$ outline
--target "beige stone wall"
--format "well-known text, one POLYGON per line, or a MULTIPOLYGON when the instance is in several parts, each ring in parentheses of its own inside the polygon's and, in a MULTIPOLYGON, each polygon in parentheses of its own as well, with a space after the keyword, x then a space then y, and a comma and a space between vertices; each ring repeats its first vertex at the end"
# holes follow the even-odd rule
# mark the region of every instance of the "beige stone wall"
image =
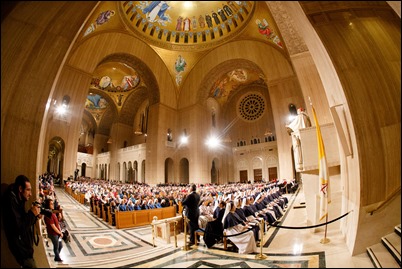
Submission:
MULTIPOLYGON (((343 226, 349 248, 352 254, 363 253, 368 244, 374 244, 386 233, 386 229, 378 229, 374 225, 365 227, 365 231, 359 230, 364 219, 361 207, 382 201, 386 201, 400 195, 400 131, 400 109, 400 19, 385 2, 377 2, 375 7, 367 2, 355 2, 350 5, 345 2, 334 2, 330 3, 314 2, 302 3, 304 12, 296 2, 287 2, 287 9, 295 21, 300 34, 306 42, 324 86, 325 93, 330 107, 342 106, 346 124, 337 127, 337 132, 345 134, 350 137, 352 155, 340 156, 342 171, 341 180, 346 188, 342 204, 343 212, 353 210, 354 214, 348 217, 343 226), (369 242, 363 237, 364 233, 373 234, 369 242), (306 12, 310 22, 302 14, 306 12), (391 169, 390 164, 395 165, 391 169), (383 107, 380 112, 379 107, 383 107)), ((392 218, 393 225, 397 224, 397 220, 392 218)), ((400 217, 400 210, 396 211, 400 217)), ((343 147, 341 153, 344 154, 343 147)))
MULTIPOLYGON (((17 175, 24 174, 34 181, 43 171, 43 152, 48 150, 45 143, 39 139, 43 119, 46 112, 46 103, 54 91, 53 84, 60 66, 70 45, 83 22, 97 2, 55 2, 50 5, 45 2, 25 2, 17 6, 2 22, 2 48, 1 52, 2 66, 2 77, 1 81, 2 95, 1 101, 2 147, 1 169, 2 183, 11 184, 17 175), (46 10, 46 17, 41 13, 46 10), (69 24, 67 28, 65 24, 67 20, 69 24)), ((15 264, 6 246, 6 241, 2 239, 2 267, 13 267, 15 264)), ((49 267, 43 246, 35 248, 38 255, 37 263, 38 267, 49 267)), ((33 184, 33 193, 37 193, 37 184, 33 184)), ((72 157, 70 162, 76 162, 72 157)))

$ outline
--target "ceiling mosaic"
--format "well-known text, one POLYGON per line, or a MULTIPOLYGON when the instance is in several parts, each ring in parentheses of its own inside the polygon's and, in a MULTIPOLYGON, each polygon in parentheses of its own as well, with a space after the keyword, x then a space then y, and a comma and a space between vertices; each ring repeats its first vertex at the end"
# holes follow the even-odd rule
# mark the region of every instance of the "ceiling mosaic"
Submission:
POLYGON ((126 64, 118 62, 108 62, 98 66, 94 73, 89 90, 89 94, 86 101, 85 109, 92 114, 98 123, 102 117, 102 116, 110 104, 106 100, 102 95, 106 94, 113 100, 118 110, 120 110, 128 96, 141 82, 139 75, 135 70, 126 64))
POLYGON ((99 122, 102 116, 105 112, 109 105, 105 98, 97 94, 90 93, 87 97, 85 104, 85 109, 92 114, 96 121, 97 122, 99 122))
POLYGON ((97 67, 96 71, 94 73, 93 78, 91 82, 91 88, 95 88, 109 92, 125 92, 133 90, 140 82, 140 78, 138 74, 134 69, 123 63, 117 62, 108 62, 97 67))
POLYGON ((209 97, 215 98, 220 105, 225 104, 232 94, 242 85, 246 85, 251 84, 257 82, 264 83, 265 79, 264 75, 253 70, 244 68, 239 68, 226 73, 217 80, 216 81, 210 90, 209 97))
POLYGON ((125 15, 126 21, 130 28, 139 33, 146 38, 148 42, 164 47, 168 44, 183 45, 202 45, 217 41, 222 41, 229 36, 233 36, 241 30, 246 25, 254 10, 255 1, 121 1, 121 7, 125 15))
MULTIPOLYGON (((105 1, 100 4, 82 31, 82 37, 89 38, 103 32, 120 31, 123 26, 156 50, 168 67, 177 87, 177 94, 180 94, 181 86, 203 51, 216 47, 235 38, 259 40, 265 40, 282 52, 286 51, 284 44, 267 6, 256 1, 127 1, 111 2, 105 1)), ((133 91, 148 84, 138 72, 124 63, 115 61, 102 64, 96 68, 89 89, 86 110, 92 114, 98 125, 108 107, 116 108, 117 112, 124 114, 124 106, 133 91), (99 101, 102 106, 106 102, 107 107, 98 107, 94 102, 99 101), (98 94, 102 99, 94 99, 91 95, 98 94)), ((213 83, 208 96, 214 98, 222 107, 236 90, 249 84, 256 82, 264 83, 264 75, 246 67, 232 70, 213 83)))

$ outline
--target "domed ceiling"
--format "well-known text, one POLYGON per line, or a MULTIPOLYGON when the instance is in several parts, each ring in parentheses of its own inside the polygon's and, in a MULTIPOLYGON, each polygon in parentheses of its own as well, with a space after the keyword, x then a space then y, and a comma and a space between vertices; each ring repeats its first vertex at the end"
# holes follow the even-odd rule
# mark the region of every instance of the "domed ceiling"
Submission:
POLYGON ((132 68, 124 63, 116 62, 108 62, 98 66, 94 73, 90 87, 90 91, 85 104, 85 109, 92 114, 98 124, 110 104, 104 97, 109 97, 108 99, 113 101, 117 109, 120 110, 124 102, 132 90, 134 90, 140 83, 140 78, 137 72, 132 68))
MULTIPOLYGON (((178 96, 180 94, 181 86, 194 65, 201 56, 209 50, 235 39, 259 40, 272 45, 278 50, 285 54, 285 48, 276 25, 266 5, 262 5, 255 1, 124 1, 114 2, 104 1, 99 5, 83 29, 81 37, 85 40, 103 32, 115 31, 128 30, 152 47, 162 58, 176 83, 178 96)), ((148 83, 142 73, 131 67, 137 65, 128 65, 117 60, 102 62, 94 71, 85 106, 85 111, 93 117, 98 126, 111 126, 111 122, 106 123, 107 119, 111 119, 116 115, 122 118, 130 119, 134 116, 125 117, 126 112, 125 107, 136 107, 147 98, 148 83), (127 104, 131 99, 140 100, 135 103, 127 104)), ((260 71, 243 67, 233 67, 233 69, 224 72, 213 83, 206 95, 216 100, 222 107, 236 90, 242 88, 245 84, 260 83, 265 84, 263 75, 260 71)))
POLYGON ((182 46, 195 45, 199 49, 207 43, 209 44, 218 42, 234 36, 246 25, 252 14, 255 6, 253 1, 121 1, 121 7, 126 17, 126 21, 130 28, 139 33, 149 42, 157 46, 165 47, 171 45, 175 45, 175 49, 179 49, 182 46))

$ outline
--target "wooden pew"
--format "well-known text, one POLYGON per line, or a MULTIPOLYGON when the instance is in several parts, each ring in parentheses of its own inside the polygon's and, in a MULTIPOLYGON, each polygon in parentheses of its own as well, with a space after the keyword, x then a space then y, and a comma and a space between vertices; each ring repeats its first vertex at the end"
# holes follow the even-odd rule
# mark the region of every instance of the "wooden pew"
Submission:
MULTIPOLYGON (((160 219, 168 218, 176 216, 176 206, 171 206, 169 207, 152 209, 131 211, 115 211, 114 215, 110 212, 110 208, 109 206, 106 212, 103 207, 101 209, 97 201, 96 203, 92 197, 90 200, 91 205, 90 209, 94 214, 108 222, 111 225, 114 217, 116 228, 127 228, 141 226, 149 224, 153 221, 153 217, 156 216, 160 219)), ((66 186, 65 189, 68 193, 78 201, 82 202, 84 205, 85 198, 85 194, 77 193, 72 192, 71 188, 66 186)), ((180 202, 179 205, 179 212, 182 213, 182 207, 180 202)), ((179 227, 182 226, 179 222, 179 227)))
POLYGON ((115 213, 116 227, 120 229, 121 228, 125 228, 141 226, 149 224, 153 221, 153 216, 157 216, 159 220, 176 216, 176 206, 170 206, 170 207, 151 209, 144 210, 126 211, 116 211, 115 213))

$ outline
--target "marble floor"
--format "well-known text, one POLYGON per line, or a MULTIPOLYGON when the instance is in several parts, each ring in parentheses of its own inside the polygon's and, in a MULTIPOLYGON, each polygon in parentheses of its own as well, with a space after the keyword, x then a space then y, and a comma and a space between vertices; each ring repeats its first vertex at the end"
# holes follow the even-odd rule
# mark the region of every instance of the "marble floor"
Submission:
MULTIPOLYGON (((258 248, 260 253, 250 254, 238 254, 236 250, 229 247, 227 251, 223 249, 223 244, 216 244, 211 248, 206 247, 202 238, 198 245, 186 248, 184 242, 184 233, 177 235, 177 248, 173 236, 168 244, 163 238, 156 238, 153 247, 152 230, 151 225, 127 229, 117 229, 90 212, 89 207, 78 203, 61 188, 56 187, 56 193, 62 207, 72 239, 70 243, 63 243, 61 254, 62 262, 55 262, 51 241, 46 248, 49 263, 52 268, 113 268, 117 267, 130 268, 215 268, 219 267, 236 268, 276 268, 280 267, 289 268, 374 268, 369 256, 365 253, 351 257, 348 251, 343 237, 340 231, 328 229, 327 238, 330 238, 330 242, 322 245, 320 241, 323 237, 323 232, 313 233, 308 229, 287 229, 271 227, 264 234, 262 246, 258 248)), ((306 226, 306 211, 303 205, 304 201, 304 192, 300 189, 294 194, 286 194, 289 200, 288 208, 278 225, 298 227, 306 226)))

